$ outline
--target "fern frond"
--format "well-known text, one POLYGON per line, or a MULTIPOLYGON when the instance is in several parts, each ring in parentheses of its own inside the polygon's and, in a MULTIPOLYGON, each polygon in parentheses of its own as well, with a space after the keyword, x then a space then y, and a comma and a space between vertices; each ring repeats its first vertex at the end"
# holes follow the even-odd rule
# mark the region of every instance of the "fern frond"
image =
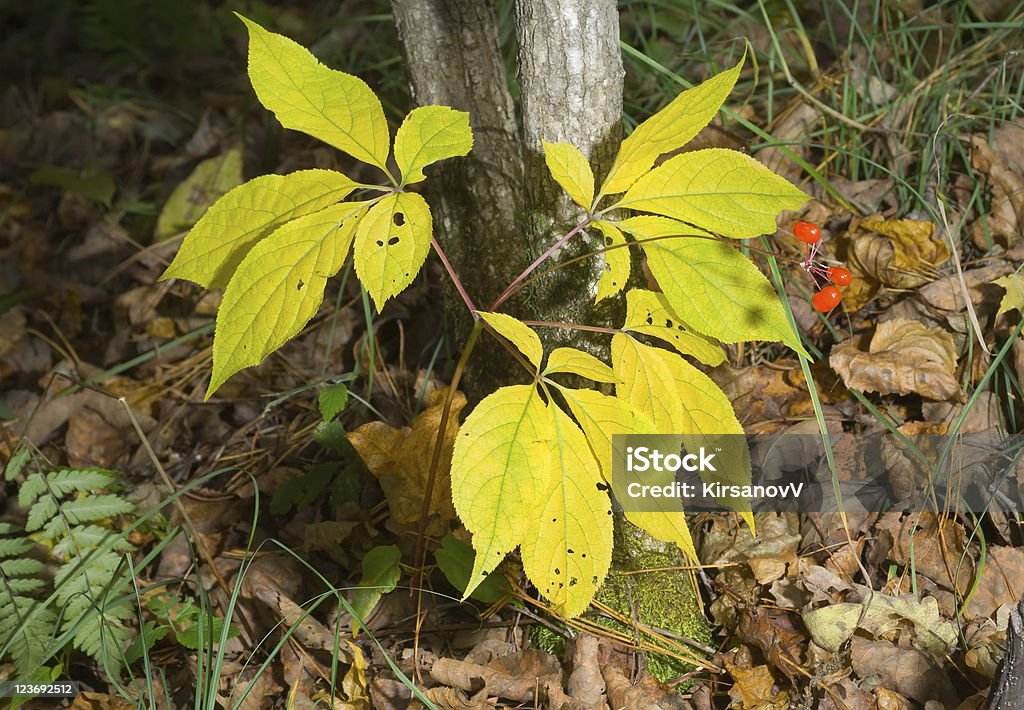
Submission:
POLYGON ((60 516, 52 517, 43 525, 37 520, 33 521, 32 513, 47 499, 40 499, 30 512, 29 520, 38 523, 39 527, 32 527, 26 522, 26 530, 37 530, 41 527, 40 537, 52 541, 70 534, 69 525, 78 525, 95 521, 108 519, 134 511, 135 507, 131 502, 115 494, 100 494, 87 496, 68 501, 60 505, 60 516))
POLYGON ((61 561, 67 561, 74 557, 83 555, 103 545, 108 544, 111 550, 117 552, 134 551, 134 546, 112 530, 96 525, 82 525, 72 528, 64 538, 54 545, 50 553, 52 557, 61 561))
POLYGON ((21 676, 28 677, 40 666, 47 654, 47 649, 54 629, 55 617, 51 609, 43 607, 37 598, 46 587, 46 581, 39 576, 44 570, 44 565, 38 560, 22 556, 35 545, 31 540, 21 537, 6 537, 20 532, 14 526, 4 523, 0 527, 0 554, 0 658, 9 655, 21 676))

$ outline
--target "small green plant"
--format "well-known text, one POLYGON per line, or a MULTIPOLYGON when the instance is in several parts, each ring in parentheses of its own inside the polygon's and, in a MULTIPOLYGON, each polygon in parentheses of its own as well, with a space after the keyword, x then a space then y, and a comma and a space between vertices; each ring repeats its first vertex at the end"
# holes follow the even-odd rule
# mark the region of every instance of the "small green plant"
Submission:
POLYGON ((122 651, 135 635, 128 621, 136 616, 132 598, 132 578, 123 558, 136 550, 113 525, 114 518, 134 512, 134 505, 116 492, 116 473, 98 468, 73 469, 38 466, 36 471, 25 474, 30 457, 28 448, 22 447, 4 469, 6 481, 21 480, 17 504, 28 513, 23 529, 9 523, 0 523, 0 659, 11 658, 22 677, 32 677, 49 658, 69 644, 116 671, 122 663, 122 651), (57 565, 51 578, 47 564, 57 565))
MULTIPOLYGON (((712 436, 744 433, 724 392, 683 356, 714 366, 724 359, 720 344, 754 340, 778 341, 804 353, 771 284, 733 241, 774 232, 779 211, 799 209, 808 196, 749 157, 724 148, 683 152, 655 167, 658 157, 681 148, 711 121, 732 90, 744 61, 684 93, 626 137, 604 182, 598 187, 587 158, 572 144, 544 143, 545 157, 551 176, 580 207, 582 220, 521 273, 487 309, 478 309, 450 267, 449 275, 477 322, 462 359, 463 363, 484 328, 518 354, 527 384, 504 387, 483 399, 465 421, 456 440, 450 474, 455 508, 472 535, 475 557, 464 592, 470 596, 509 553, 519 546, 527 575, 557 612, 572 617, 587 608, 610 567, 613 528, 609 487, 613 434, 674 434, 693 451, 712 436), (621 297, 630 277, 629 249, 639 247, 662 291, 626 290, 627 315, 619 330, 572 323, 538 325, 605 331, 612 338, 610 364, 578 349, 559 347, 546 354, 534 327, 497 310, 539 266, 589 230, 602 234, 605 271, 595 298, 621 297), (558 382, 566 374, 614 386, 614 395, 558 382), (674 350, 649 346, 640 336, 662 340, 674 350)), ((378 308, 411 284, 432 248, 449 264, 434 238, 428 202, 407 187, 424 180, 427 165, 470 152, 473 142, 467 114, 440 105, 410 111, 391 142, 380 101, 360 79, 322 66, 305 48, 242 17, 249 31, 249 77, 258 98, 285 126, 315 137, 382 171, 382 185, 359 184, 337 171, 315 170, 259 177, 224 194, 193 227, 163 278, 181 278, 226 291, 217 317, 209 397, 238 370, 257 364, 299 332, 321 306, 326 280, 338 272, 352 249, 356 275, 378 308), (389 154, 399 171, 388 169, 389 154)), ((628 514, 629 520, 659 539, 675 543, 693 559, 696 554, 679 499, 665 499, 662 511, 628 514)), ((750 481, 749 455, 744 444, 722 453, 733 482, 750 481)))

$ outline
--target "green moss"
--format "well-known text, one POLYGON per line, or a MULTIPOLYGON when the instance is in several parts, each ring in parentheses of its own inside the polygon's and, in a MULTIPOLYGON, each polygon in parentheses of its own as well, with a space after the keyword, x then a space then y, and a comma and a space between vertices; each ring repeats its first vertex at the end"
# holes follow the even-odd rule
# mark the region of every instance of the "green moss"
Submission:
MULTIPOLYGON (((615 544, 611 572, 595 599, 627 618, 636 618, 641 624, 666 630, 704 645, 711 644, 711 631, 705 619, 699 597, 692 585, 690 575, 683 570, 663 570, 686 565, 685 558, 675 545, 657 541, 626 521, 620 516, 616 516, 615 544), (641 570, 660 570, 647 572, 641 570)), ((666 654, 647 653, 648 671, 661 682, 694 670, 692 665, 666 654)), ((564 654, 564 640, 559 634, 541 625, 535 625, 530 635, 531 645, 560 657, 564 654)), ((606 618, 594 616, 593 621, 632 638, 636 636, 634 628, 606 618)), ((639 632, 646 643, 665 647, 655 636, 639 632)))

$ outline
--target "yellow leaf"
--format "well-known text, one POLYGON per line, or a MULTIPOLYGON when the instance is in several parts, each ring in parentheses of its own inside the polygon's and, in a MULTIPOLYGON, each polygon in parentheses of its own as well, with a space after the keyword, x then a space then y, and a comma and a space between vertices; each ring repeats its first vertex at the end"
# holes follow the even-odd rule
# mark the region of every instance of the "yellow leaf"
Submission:
MULTIPOLYGON (((556 385, 584 433, 606 481, 612 481, 613 442, 614 435, 631 434, 653 434, 655 430, 653 424, 627 401, 621 398, 609 396, 591 389, 573 389, 556 385)), ((618 455, 624 459, 626 453, 620 450, 618 455)))
POLYGON ((629 278, 631 267, 629 248, 624 246, 626 242, 622 233, 613 223, 604 221, 596 221, 592 224, 601 231, 605 238, 605 246, 611 248, 603 253, 605 262, 604 273, 598 284, 595 302, 599 302, 604 298, 619 293, 626 284, 629 278))
MULTIPOLYGON (((702 481, 742 486, 750 484, 751 472, 749 453, 743 430, 727 397, 713 381, 676 353, 642 344, 623 334, 617 334, 613 339, 613 367, 626 383, 617 387, 617 395, 632 403, 648 403, 640 410, 645 414, 658 411, 649 404, 660 399, 671 400, 680 407, 671 413, 678 416, 675 427, 668 430, 655 421, 660 432, 680 434, 687 451, 695 452, 702 448, 716 452, 717 472, 702 472, 702 481)), ((748 502, 742 499, 728 499, 718 501, 739 510, 753 531, 753 519, 748 502)), ((651 481, 652 485, 658 485, 659 481, 651 481)))
POLYGON ((732 68, 720 73, 691 89, 681 92, 669 105, 640 124, 623 142, 601 189, 601 194, 616 194, 627 190, 634 182, 651 168, 658 157, 683 146, 712 120, 734 86, 743 64, 743 58, 732 68))
POLYGON ((540 506, 534 511, 524 512, 533 524, 521 545, 524 571, 543 596, 551 602, 556 612, 570 619, 586 610, 608 571, 611 560, 613 524, 610 499, 602 483, 597 463, 580 428, 558 406, 548 406, 549 426, 554 434, 552 461, 549 479, 541 489, 540 506))
MULTIPOLYGON (((420 518, 443 408, 449 389, 438 389, 431 394, 429 404, 415 419, 411 427, 395 428, 383 422, 368 422, 346 436, 371 473, 380 483, 388 503, 392 518, 399 524, 416 523, 420 518)), ((453 445, 458 429, 458 415, 467 402, 463 394, 456 392, 450 410, 431 497, 430 511, 437 516, 436 528, 445 528, 455 515, 451 497, 451 484, 449 476, 453 445)))
POLYGON ((251 180, 231 190, 209 208, 187 235, 172 263, 161 277, 187 279, 209 288, 224 288, 240 263, 254 245, 273 230, 292 219, 316 212, 344 199, 357 186, 351 179, 336 171, 315 169, 295 172, 287 175, 266 175, 251 180))
POLYGON ((1015 309, 1020 313, 1024 315, 1024 277, 1018 272, 996 279, 992 283, 1004 288, 1005 294, 1000 303, 997 316, 1015 309))
POLYGON ((738 342, 752 340, 781 341, 799 353, 806 354, 786 318, 779 297, 759 269, 729 243, 711 238, 706 232, 666 218, 647 216, 639 216, 618 222, 619 227, 637 237, 644 249, 649 267, 670 307, 687 325, 722 342, 738 342))
POLYGON ((725 356, 720 344, 713 339, 690 329, 671 310, 667 300, 663 294, 641 289, 633 289, 626 293, 627 309, 623 330, 639 333, 657 338, 666 342, 682 354, 692 356, 704 364, 716 366, 724 362, 725 356))
POLYGON ((206 397, 210 397, 227 378, 244 368, 255 365, 299 332, 316 313, 322 301, 326 281, 340 269, 347 255, 355 226, 367 203, 340 203, 294 220, 277 229, 253 248, 239 266, 226 289, 217 317, 213 349, 213 370, 206 397))
POLYGON ((777 215, 783 210, 796 210, 810 198, 806 194, 750 157, 736 151, 715 148, 684 153, 670 159, 638 180, 616 206, 658 214, 683 221, 727 237, 747 238, 775 232, 777 215))
POLYGON ((533 519, 543 503, 540 497, 543 484, 551 479, 552 436, 548 409, 534 386, 518 385, 501 388, 482 400, 461 426, 454 448, 451 473, 453 502, 462 522, 473 535, 472 543, 477 554, 464 598, 468 597, 509 552, 522 542, 534 523, 533 519))
POLYGON ((594 199, 594 175, 587 159, 575 146, 564 142, 553 143, 542 141, 544 150, 545 162, 552 176, 574 202, 587 211, 591 209, 594 199))
POLYGON ((241 153, 236 147, 223 154, 200 162, 185 180, 176 186, 164 205, 157 221, 156 238, 160 239, 185 230, 193 226, 206 210, 223 195, 243 182, 241 153))
POLYGON ((553 350, 548 357, 547 364, 543 374, 548 375, 559 373, 570 373, 579 375, 598 382, 616 382, 617 378, 610 367, 589 353, 574 348, 560 347, 553 350))
POLYGON ((301 131, 385 171, 390 144, 389 131, 380 101, 370 88, 359 78, 324 66, 306 49, 289 38, 270 32, 247 18, 237 15, 247 26, 249 33, 249 77, 259 101, 270 110, 285 128, 301 131))
POLYGON ((354 248, 354 265, 360 281, 372 298, 379 311, 388 299, 400 293, 414 280, 429 252, 432 225, 430 210, 425 200, 419 194, 402 192, 388 195, 375 204, 362 219, 356 232, 354 248))
POLYGON ((684 418, 681 402, 676 397, 668 396, 664 385, 672 380, 672 373, 660 360, 642 357, 645 351, 654 349, 639 343, 626 334, 618 333, 612 337, 612 366, 621 383, 616 386, 616 395, 649 419, 655 430, 648 433, 669 434, 681 434, 684 418))
POLYGON ((531 328, 520 321, 506 314, 485 312, 477 312, 484 321, 500 335, 513 344, 527 359, 536 369, 540 369, 540 364, 543 357, 543 349, 540 339, 531 328))
POLYGON ((414 109, 408 114, 396 133, 394 151, 395 159, 400 171, 403 186, 425 180, 423 168, 438 161, 453 157, 466 155, 472 149, 473 137, 469 122, 469 114, 446 106, 425 106, 414 109))

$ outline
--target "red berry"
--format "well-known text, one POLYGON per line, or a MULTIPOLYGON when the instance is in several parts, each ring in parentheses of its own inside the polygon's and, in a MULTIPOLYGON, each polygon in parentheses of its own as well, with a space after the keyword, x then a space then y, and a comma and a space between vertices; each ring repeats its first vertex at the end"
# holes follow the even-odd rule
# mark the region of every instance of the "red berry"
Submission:
POLYGON ((798 221, 793 226, 793 232, 796 238, 808 244, 814 244, 820 241, 821 235, 819 227, 813 223, 798 221))
POLYGON ((848 286, 852 281, 852 274, 845 268, 837 266, 829 266, 827 273, 828 279, 833 283, 839 286, 848 286))
POLYGON ((835 286, 826 286, 813 296, 812 303, 815 309, 820 312, 826 313, 834 309, 840 302, 841 296, 838 290, 835 286))

